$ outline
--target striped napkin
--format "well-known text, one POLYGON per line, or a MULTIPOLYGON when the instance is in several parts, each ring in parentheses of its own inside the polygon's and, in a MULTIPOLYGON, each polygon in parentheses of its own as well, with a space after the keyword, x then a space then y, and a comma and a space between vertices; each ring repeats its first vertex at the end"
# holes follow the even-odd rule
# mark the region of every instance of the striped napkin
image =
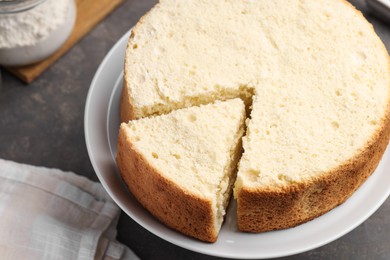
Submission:
POLYGON ((115 204, 105 191, 100 183, 96 183, 70 172, 65 172, 55 169, 51 169, 26 165, 0 159, 0 259, 7 259, 139 259, 130 249, 116 241, 116 227, 120 212, 119 208, 115 204))

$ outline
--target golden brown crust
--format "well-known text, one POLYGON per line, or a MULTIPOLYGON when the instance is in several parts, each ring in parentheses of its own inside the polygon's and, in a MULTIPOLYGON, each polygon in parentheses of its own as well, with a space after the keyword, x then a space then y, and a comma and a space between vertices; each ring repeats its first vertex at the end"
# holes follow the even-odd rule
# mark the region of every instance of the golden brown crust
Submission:
POLYGON ((145 159, 136 149, 133 145, 132 141, 126 134, 123 126, 121 126, 119 134, 117 164, 123 179, 132 193, 141 204, 158 219, 166 225, 187 235, 206 242, 215 242, 217 238, 217 232, 214 224, 213 209, 211 201, 196 196, 178 186, 170 180, 166 178, 145 159))

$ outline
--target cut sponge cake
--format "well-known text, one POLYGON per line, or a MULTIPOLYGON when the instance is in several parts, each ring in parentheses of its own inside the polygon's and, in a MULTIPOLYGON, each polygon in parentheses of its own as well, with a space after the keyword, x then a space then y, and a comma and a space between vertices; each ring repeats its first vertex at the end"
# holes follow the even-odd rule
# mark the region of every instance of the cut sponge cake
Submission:
MULTIPOLYGON (((358 11, 344 0, 277 0, 273 1, 229 0, 162 0, 134 27, 127 46, 124 71, 124 82, 120 108, 122 121, 167 113, 181 108, 239 97, 248 105, 252 101, 246 136, 243 140, 244 152, 240 160, 238 175, 234 190, 238 205, 238 228, 243 231, 257 232, 291 227, 321 215, 345 201, 375 169, 388 143, 390 132, 390 66, 388 53, 371 26, 358 11)), ((139 156, 133 153, 126 159, 133 163, 139 156)), ((224 128, 222 121, 215 127, 224 128)), ((176 164, 174 158, 168 163, 176 164)))
POLYGON ((235 177, 236 167, 241 151, 241 138, 244 132, 245 110, 243 102, 239 99, 225 101, 198 107, 193 107, 175 111, 170 114, 132 121, 127 124, 122 123, 120 128, 117 161, 122 176, 132 193, 142 205, 165 224, 183 233, 207 242, 215 241, 223 220, 235 177))

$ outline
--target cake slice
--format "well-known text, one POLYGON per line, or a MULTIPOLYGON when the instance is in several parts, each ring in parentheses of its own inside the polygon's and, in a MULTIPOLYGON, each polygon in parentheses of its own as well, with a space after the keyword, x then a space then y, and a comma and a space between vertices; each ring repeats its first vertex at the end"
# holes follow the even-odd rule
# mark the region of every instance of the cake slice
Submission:
POLYGON ((212 242, 216 241, 218 233, 221 227, 235 178, 236 166, 241 153, 241 138, 244 132, 245 108, 243 101, 239 99, 232 99, 224 102, 218 101, 212 104, 178 110, 164 115, 136 120, 121 124, 119 132, 117 163, 124 181, 132 193, 143 206, 162 222, 170 227, 183 233, 203 241, 212 242))

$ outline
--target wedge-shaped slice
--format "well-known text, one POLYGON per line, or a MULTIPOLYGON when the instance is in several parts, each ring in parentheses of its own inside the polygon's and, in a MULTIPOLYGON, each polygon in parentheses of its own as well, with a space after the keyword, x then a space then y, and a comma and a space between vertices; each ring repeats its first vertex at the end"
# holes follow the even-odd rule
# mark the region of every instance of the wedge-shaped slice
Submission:
POLYGON ((243 102, 239 99, 233 99, 228 101, 177 110, 169 114, 122 123, 120 127, 117 163, 124 180, 133 194, 141 204, 163 223, 185 234, 207 242, 215 242, 222 223, 235 178, 236 166, 241 153, 241 139, 244 130, 245 110, 243 102))

